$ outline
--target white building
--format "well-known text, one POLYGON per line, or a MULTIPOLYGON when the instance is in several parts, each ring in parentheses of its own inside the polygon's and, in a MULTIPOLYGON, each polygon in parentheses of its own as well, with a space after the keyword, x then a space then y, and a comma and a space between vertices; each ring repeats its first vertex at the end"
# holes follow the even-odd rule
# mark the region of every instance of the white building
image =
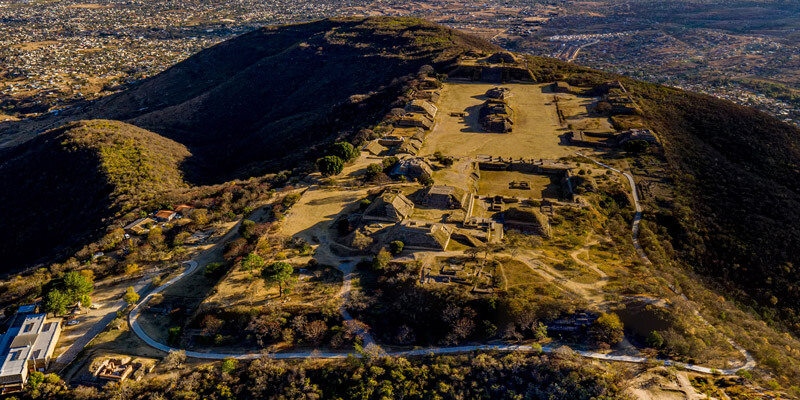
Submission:
POLYGON ((38 370, 43 371, 47 368, 55 348, 61 332, 61 318, 48 319, 46 314, 36 314, 34 305, 28 305, 20 308, 14 317, 11 325, 5 334, 0 337, 0 385, 3 392, 19 389, 26 383, 30 372, 38 370))

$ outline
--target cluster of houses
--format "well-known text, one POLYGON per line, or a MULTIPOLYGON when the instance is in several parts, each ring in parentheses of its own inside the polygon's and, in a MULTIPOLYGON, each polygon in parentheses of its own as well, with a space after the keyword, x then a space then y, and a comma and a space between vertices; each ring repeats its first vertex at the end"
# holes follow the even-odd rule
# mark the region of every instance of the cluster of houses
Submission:
POLYGON ((44 371, 49 365, 61 333, 62 325, 62 318, 49 318, 43 313, 36 313, 36 305, 26 305, 19 308, 16 313, 11 319, 10 325, 6 332, 0 336, 0 393, 6 393, 21 390, 33 371, 44 371))
POLYGON ((140 218, 130 223, 123 228, 126 233, 132 235, 142 235, 148 233, 152 227, 159 223, 167 223, 173 220, 189 216, 194 209, 194 207, 184 204, 176 207, 175 210, 159 210, 146 217, 140 218))

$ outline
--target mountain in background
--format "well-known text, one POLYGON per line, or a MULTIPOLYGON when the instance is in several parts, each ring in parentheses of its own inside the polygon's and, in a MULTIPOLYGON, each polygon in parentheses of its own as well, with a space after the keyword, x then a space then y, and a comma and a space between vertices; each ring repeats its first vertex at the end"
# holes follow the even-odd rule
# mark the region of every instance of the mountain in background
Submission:
POLYGON ((7 124, 0 133, 16 135, 15 143, 26 140, 32 133, 61 125, 67 119, 108 119, 121 120, 154 132, 183 144, 191 151, 192 157, 183 168, 190 180, 196 183, 222 182, 235 177, 246 177, 289 166, 314 146, 372 122, 387 111, 386 107, 400 94, 402 83, 397 79, 415 73, 425 64, 443 65, 472 49, 497 50, 494 45, 451 29, 417 19, 363 18, 347 18, 262 28, 216 45, 123 92, 105 98, 68 116, 44 119, 40 121, 7 124))
MULTIPOLYGON (((293 167, 315 153, 315 148, 374 123, 392 107, 403 87, 403 77, 416 73, 422 65, 432 64, 445 73, 450 62, 471 49, 496 51, 490 43, 415 18, 352 18, 264 28, 209 48, 156 76, 68 115, 4 124, 4 149, 0 151, 0 219, 3 223, 0 254, 10 271, 55 254, 52 250, 77 245, 102 228, 128 193, 154 191, 184 184, 181 175, 192 184, 223 181, 293 167), (117 140, 93 142, 74 139, 76 128, 108 132, 94 124, 117 126, 116 137, 123 131, 137 134, 124 137, 151 157, 144 164, 159 177, 108 173, 103 155, 114 154, 117 140), (85 122, 50 131, 34 138, 34 134, 72 121, 99 118, 120 120, 151 132, 120 123, 85 122)), ((800 331, 800 287, 797 283, 800 251, 800 130, 757 111, 713 98, 639 82, 553 60, 530 57, 527 62, 533 76, 540 81, 564 80, 589 87, 611 79, 622 79, 642 104, 645 119, 664 141, 663 160, 670 175, 661 182, 675 196, 648 200, 647 225, 658 238, 647 248, 654 256, 696 269, 737 293, 769 317, 780 317, 800 331)))

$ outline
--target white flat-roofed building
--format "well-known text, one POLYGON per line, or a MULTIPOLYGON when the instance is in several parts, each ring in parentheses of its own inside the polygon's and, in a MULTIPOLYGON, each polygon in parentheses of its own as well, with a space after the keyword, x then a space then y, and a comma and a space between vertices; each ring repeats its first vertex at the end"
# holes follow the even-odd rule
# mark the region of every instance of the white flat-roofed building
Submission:
POLYGON ((0 385, 2 392, 11 391, 22 388, 26 382, 30 372, 47 368, 54 351, 61 332, 61 318, 48 319, 46 314, 38 314, 32 313, 36 308, 28 306, 22 306, 18 311, 6 333, 0 336, 0 385))

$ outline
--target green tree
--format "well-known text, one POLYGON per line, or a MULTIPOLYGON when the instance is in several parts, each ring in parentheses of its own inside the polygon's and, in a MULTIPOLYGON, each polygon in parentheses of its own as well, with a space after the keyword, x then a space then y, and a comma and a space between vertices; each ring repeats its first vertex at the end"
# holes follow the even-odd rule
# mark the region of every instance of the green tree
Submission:
POLYGON ((160 226, 155 226, 149 230, 147 237, 147 241, 150 245, 154 246, 158 246, 164 243, 164 239, 163 232, 160 226))
POLYGON ((639 139, 635 139, 627 141, 623 145, 623 149, 627 152, 636 155, 643 153, 649 148, 649 142, 639 139))
POLYGON ((326 176, 330 176, 337 175, 343 171, 344 163, 342 159, 336 156, 326 156, 317 160, 317 166, 322 175, 326 176))
POLYGON ((372 266, 373 270, 378 271, 382 271, 388 264, 392 257, 390 252, 385 249, 381 249, 377 255, 373 258, 372 262, 372 266))
POLYGON ((654 330, 649 333, 646 340, 647 340, 648 345, 649 345, 654 348, 660 348, 664 345, 664 340, 661 334, 654 330))
MULTIPOLYGON (((168 335, 167 342, 169 345, 176 346, 180 344, 182 333, 182 327, 176 326, 168 329, 168 335)), ((180 358, 181 354, 179 353, 173 355, 174 351, 171 351, 167 357, 171 356, 175 357, 180 358)), ((185 359, 185 354, 183 354, 183 358, 176 364, 180 365, 185 359)))
POLYGON ((238 365, 238 360, 237 360, 233 358, 226 358, 223 362, 221 366, 221 372, 223 373, 230 374, 235 371, 238 365))
POLYGON ((68 306, 73 303, 72 297, 67 293, 61 291, 57 289, 53 289, 46 294, 44 301, 44 307, 46 312, 50 312, 56 315, 60 315, 65 314, 68 306))
POLYGON ((262 271, 262 277, 264 280, 267 287, 277 283, 279 287, 279 298, 283 295, 284 286, 290 284, 293 278, 292 275, 294 271, 292 266, 285 262, 276 262, 266 266, 262 271))
POLYGON ((84 307, 90 307, 92 304, 92 299, 90 295, 81 295, 79 299, 79 303, 84 307))
POLYGON ((405 244, 401 241, 397 240, 389 243, 390 252, 395 255, 399 254, 403 251, 404 245, 405 244))
POLYGON ((396 157, 392 156, 391 157, 387 157, 383 159, 381 163, 383 167, 383 171, 386 172, 391 170, 399 161, 400 160, 396 157))
POLYGON ((257 270, 265 266, 265 261, 262 257, 255 253, 249 253, 242 261, 242 270, 249 271, 257 270))
POLYGON ((37 371, 33 371, 30 375, 27 382, 27 388, 30 390, 37 390, 41 384, 43 384, 45 380, 45 374, 41 372, 37 371))
POLYGON ((129 286, 126 290, 126 292, 123 297, 124 301, 128 304, 131 305, 136 303, 139 301, 140 297, 139 295, 132 286, 129 286))
POLYGON ((603 313, 590 328, 591 339, 596 344, 603 346, 612 346, 622 341, 624 337, 623 325, 616 313, 607 314, 603 313))
POLYGON ((253 236, 255 232, 256 228, 256 223, 250 220, 244 219, 240 225, 238 231, 241 236, 249 241, 253 236))
POLYGON ((424 186, 431 186, 434 184, 434 180, 429 176, 424 174, 417 179, 420 184, 424 186))
POLYGON ((365 176, 366 179, 371 181, 373 180, 378 176, 383 173, 384 168, 382 164, 378 163, 374 163, 367 166, 365 176))
POLYGON ((329 152, 330 154, 338 157, 346 162, 351 161, 359 157, 360 152, 349 143, 347 142, 337 142, 330 146, 329 152))
POLYGON ((94 284, 93 279, 86 274, 82 274, 77 271, 71 271, 64 275, 64 287, 67 293, 73 298, 73 302, 78 300, 81 295, 88 295, 92 293, 94 289, 94 284))

